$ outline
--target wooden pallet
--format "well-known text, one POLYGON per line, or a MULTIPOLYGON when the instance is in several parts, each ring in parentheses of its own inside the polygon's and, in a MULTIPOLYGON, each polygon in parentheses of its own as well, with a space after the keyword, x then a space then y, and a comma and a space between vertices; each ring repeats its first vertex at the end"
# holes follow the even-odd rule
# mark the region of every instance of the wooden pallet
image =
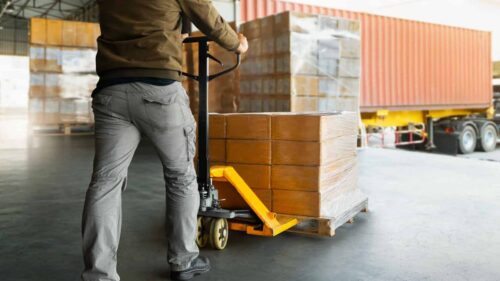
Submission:
POLYGON ((291 232, 310 235, 331 237, 335 235, 335 230, 346 223, 354 223, 354 217, 361 212, 368 212, 368 199, 365 199, 358 204, 343 213, 335 218, 323 218, 309 217, 289 215, 278 214, 278 219, 285 219, 296 218, 300 221, 296 226, 289 231, 291 232))
POLYGON ((94 123, 60 123, 58 124, 52 124, 36 125, 32 126, 32 130, 34 134, 39 135, 89 135, 93 134, 94 130, 94 123))

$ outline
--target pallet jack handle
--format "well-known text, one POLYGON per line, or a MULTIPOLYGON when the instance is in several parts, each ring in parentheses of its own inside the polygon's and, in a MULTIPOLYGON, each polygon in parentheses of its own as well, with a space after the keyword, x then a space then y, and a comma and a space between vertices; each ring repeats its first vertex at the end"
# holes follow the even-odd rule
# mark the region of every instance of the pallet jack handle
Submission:
MULTIPOLYGON (((212 75, 208 75, 207 78, 208 82, 221 76, 233 71, 239 67, 241 63, 241 58, 240 54, 236 53, 236 64, 231 67, 220 72, 212 75)), ((207 37, 189 37, 184 40, 183 43, 195 43, 202 44, 203 42, 207 43, 213 41, 207 37)), ((218 59, 210 54, 209 52, 208 54, 208 47, 207 50, 206 54, 207 58, 212 60, 216 62, 223 67, 225 67, 224 66, 223 62, 218 59)), ((184 72, 182 72, 182 75, 190 78, 197 81, 200 81, 200 75, 196 75, 184 72)))
POLYGON ((199 37, 188 37, 182 42, 185 44, 198 44, 198 49, 199 53, 198 58, 199 59, 198 64, 199 70, 197 75, 183 72, 182 75, 197 81, 199 86, 198 137, 198 179, 199 189, 202 199, 208 197, 208 192, 212 185, 210 174, 209 151, 208 146, 209 142, 208 137, 209 126, 208 109, 208 82, 221 76, 233 71, 240 66, 241 62, 240 54, 236 54, 236 64, 227 69, 213 75, 209 75, 209 67, 208 60, 211 59, 223 66, 223 63, 209 53, 209 44, 212 40, 204 35, 199 37))

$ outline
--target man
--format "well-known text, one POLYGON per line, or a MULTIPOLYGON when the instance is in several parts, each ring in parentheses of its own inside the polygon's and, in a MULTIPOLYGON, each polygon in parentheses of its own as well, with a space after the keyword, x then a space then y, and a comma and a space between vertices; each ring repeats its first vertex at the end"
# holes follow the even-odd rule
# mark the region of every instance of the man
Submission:
POLYGON ((195 275, 209 271, 210 265, 208 259, 198 256, 199 251, 195 243, 197 214, 199 206, 199 194, 193 162, 195 151, 195 121, 189 107, 189 100, 181 85, 182 43, 182 16, 189 18, 199 29, 224 48, 240 53, 245 53, 249 45, 243 35, 237 35, 220 16, 209 0, 99 0, 101 35, 98 40, 97 73, 101 77, 93 94, 93 107, 95 118, 95 154, 93 175, 86 196, 82 225, 83 247, 85 268, 82 274, 82 281, 120 280, 116 270, 118 247, 121 228, 121 194, 125 187, 128 167, 143 134, 152 141, 162 162, 167 192, 167 217, 168 261, 170 265, 172 280, 189 280, 195 275))

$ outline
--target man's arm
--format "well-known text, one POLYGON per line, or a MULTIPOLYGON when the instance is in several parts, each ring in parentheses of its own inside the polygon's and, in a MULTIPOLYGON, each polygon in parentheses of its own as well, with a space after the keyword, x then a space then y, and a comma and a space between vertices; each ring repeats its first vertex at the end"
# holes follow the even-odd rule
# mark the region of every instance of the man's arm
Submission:
POLYGON ((216 9, 209 0, 179 0, 179 3, 184 14, 205 34, 225 49, 236 52, 241 51, 240 40, 242 40, 225 20, 221 17, 216 9))

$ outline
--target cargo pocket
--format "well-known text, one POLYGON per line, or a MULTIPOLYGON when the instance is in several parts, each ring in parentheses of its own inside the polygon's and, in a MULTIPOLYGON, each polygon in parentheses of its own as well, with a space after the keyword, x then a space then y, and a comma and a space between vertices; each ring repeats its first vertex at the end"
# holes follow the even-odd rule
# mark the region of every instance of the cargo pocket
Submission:
POLYGON ((192 161, 195 155, 196 151, 196 129, 195 131, 196 125, 194 124, 184 127, 184 133, 186 138, 187 148, 187 161, 192 161))
POLYGON ((177 93, 173 92, 173 93, 158 92, 156 93, 149 93, 142 98, 145 102, 145 108, 146 114, 153 129, 160 130, 166 130, 173 127, 180 126, 184 123, 184 115, 182 111, 181 106, 177 101, 177 93))

